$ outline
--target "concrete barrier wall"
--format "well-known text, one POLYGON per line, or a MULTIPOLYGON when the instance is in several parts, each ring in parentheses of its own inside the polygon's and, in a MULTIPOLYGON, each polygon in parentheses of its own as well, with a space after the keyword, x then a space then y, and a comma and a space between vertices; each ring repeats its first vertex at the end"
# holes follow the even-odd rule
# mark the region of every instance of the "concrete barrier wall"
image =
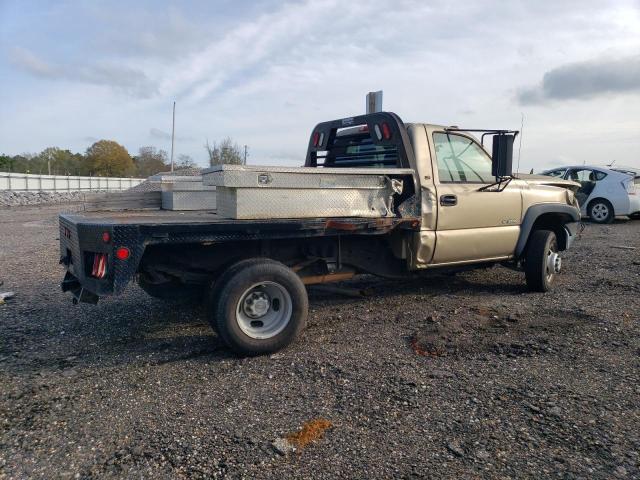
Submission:
POLYGON ((45 175, 28 174, 0 172, 0 191, 4 190, 15 191, 52 191, 50 192, 109 190, 124 190, 137 185, 146 179, 133 178, 97 177, 75 176, 45 175))

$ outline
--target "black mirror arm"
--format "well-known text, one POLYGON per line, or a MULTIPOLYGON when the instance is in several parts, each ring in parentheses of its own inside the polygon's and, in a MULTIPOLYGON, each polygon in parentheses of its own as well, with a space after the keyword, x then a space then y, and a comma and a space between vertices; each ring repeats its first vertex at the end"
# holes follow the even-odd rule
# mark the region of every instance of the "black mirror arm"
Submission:
POLYGON ((514 177, 510 176, 511 177, 503 177, 495 180, 498 180, 491 184, 482 187, 478 189, 478 191, 487 192, 501 192, 507 187, 514 177), (492 189, 492 187, 497 187, 496 189, 492 189))

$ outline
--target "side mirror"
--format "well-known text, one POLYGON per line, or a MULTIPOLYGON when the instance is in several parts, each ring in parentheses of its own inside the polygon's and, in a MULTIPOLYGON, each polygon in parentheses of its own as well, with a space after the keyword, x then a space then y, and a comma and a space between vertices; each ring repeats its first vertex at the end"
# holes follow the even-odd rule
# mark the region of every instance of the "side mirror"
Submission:
POLYGON ((512 168, 513 146, 515 135, 500 133, 493 136, 492 157, 492 175, 497 178, 504 177, 508 177, 512 176, 512 168))

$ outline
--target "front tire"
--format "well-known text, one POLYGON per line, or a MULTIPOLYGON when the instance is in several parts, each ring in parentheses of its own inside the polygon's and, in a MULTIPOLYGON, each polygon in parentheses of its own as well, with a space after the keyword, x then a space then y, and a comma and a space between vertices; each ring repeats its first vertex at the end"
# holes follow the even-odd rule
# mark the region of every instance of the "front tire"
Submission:
POLYGON ((530 291, 545 292, 550 290, 554 281, 556 274, 560 273, 561 265, 561 261, 556 236, 554 232, 546 230, 536 230, 531 235, 528 244, 527 251, 525 257, 525 275, 527 285, 530 291))
POLYGON ((612 222, 615 216, 613 207, 610 202, 604 199, 596 199, 589 203, 588 212, 589 216, 592 222, 600 224, 607 224, 612 222))
POLYGON ((210 310, 209 321, 228 346, 242 355, 257 355, 269 353, 282 349, 292 343, 300 334, 305 327, 308 313, 308 299, 306 289, 299 276, 282 263, 267 259, 251 259, 242 261, 232 266, 216 285, 211 297, 213 303, 210 310))

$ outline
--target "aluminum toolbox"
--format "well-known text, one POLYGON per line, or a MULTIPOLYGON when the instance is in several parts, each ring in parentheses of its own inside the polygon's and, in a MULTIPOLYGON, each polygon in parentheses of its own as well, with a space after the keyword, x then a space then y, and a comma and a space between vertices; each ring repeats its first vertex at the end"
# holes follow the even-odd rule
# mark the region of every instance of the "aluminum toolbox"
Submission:
POLYGON ((203 185, 202 176, 164 176, 160 179, 162 192, 162 208, 166 210, 181 210, 185 211, 198 210, 209 210, 216 209, 216 186, 203 185))
POLYGON ((381 217, 393 215, 389 208, 393 193, 389 176, 411 176, 414 172, 410 169, 381 169, 282 167, 220 165, 203 171, 203 184, 217 186, 217 213, 223 217, 237 219, 300 218, 331 217, 381 217))

